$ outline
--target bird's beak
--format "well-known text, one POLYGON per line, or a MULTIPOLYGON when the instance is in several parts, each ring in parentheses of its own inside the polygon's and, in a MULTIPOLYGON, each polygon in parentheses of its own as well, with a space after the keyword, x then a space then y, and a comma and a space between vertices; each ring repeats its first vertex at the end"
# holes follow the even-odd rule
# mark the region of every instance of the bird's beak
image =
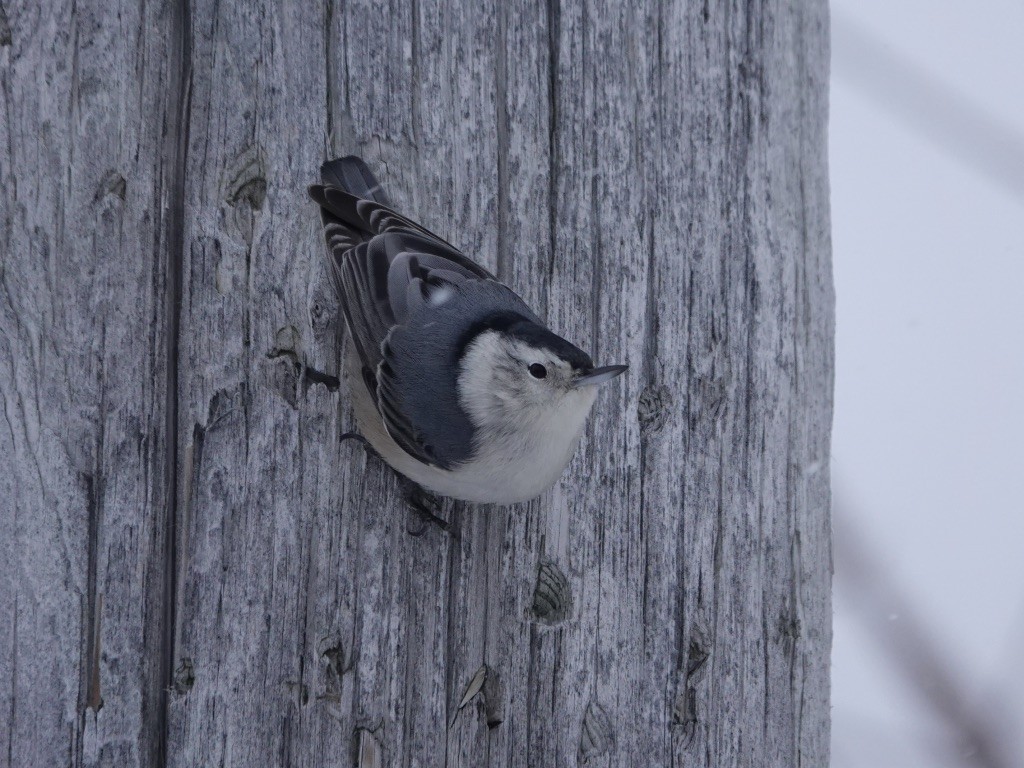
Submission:
POLYGON ((620 375, 628 369, 628 365, 613 365, 594 369, 588 373, 577 377, 573 382, 573 386, 577 388, 587 386, 595 386, 600 385, 609 381, 620 375))

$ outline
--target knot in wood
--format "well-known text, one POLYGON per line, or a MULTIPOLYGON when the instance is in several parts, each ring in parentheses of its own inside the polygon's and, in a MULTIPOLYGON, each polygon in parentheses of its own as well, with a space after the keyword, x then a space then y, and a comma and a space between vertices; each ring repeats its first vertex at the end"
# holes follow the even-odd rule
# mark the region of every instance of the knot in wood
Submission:
POLYGON ((553 624, 562 622, 569 614, 571 607, 571 591, 567 578, 555 563, 543 562, 540 565, 532 603, 532 611, 535 618, 544 623, 553 624))

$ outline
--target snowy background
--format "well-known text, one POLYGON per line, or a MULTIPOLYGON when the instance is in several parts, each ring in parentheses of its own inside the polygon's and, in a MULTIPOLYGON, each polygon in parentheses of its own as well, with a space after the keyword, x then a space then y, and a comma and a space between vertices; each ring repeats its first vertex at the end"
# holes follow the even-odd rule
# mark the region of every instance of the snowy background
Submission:
POLYGON ((836 525, 835 636, 833 659, 833 767, 840 768, 983 765, 1024 766, 1024 249, 1024 4, 1018 0, 834 1, 830 147, 835 277, 837 294, 837 363, 833 463, 836 525))

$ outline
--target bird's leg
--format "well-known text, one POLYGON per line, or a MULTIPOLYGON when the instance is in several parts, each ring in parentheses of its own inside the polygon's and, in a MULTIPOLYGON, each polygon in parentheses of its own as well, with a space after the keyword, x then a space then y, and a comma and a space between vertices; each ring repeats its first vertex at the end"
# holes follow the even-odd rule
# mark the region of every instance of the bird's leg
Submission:
MULTIPOLYGON (((368 455, 382 463, 390 470, 394 472, 393 468, 389 465, 364 436, 356 432, 345 432, 339 438, 339 442, 344 442, 350 440, 357 442, 361 445, 368 455)), ((396 471, 395 474, 401 477, 396 471)))
POLYGON ((421 525, 415 528, 410 525, 406 529, 411 535, 418 536, 422 535, 430 524, 436 525, 449 535, 456 536, 452 525, 435 513, 438 508, 437 501, 420 486, 405 478, 400 476, 405 492, 405 498, 412 512, 416 513, 420 518, 421 525))
POLYGON ((361 444, 368 454, 381 462, 389 470, 394 474, 403 490, 403 496, 409 507, 420 519, 421 524, 417 527, 407 526, 407 530, 411 535, 419 536, 426 532, 427 525, 434 524, 450 535, 455 535, 452 525, 436 514, 438 502, 420 486, 402 475, 385 461, 364 436, 355 432, 346 432, 339 437, 340 442, 353 440, 361 444))
POLYGON ((379 454, 374 450, 368 440, 362 435, 354 431, 352 432, 347 432, 340 435, 339 442, 344 442, 348 440, 353 440, 360 443, 366 450, 379 458, 379 454))

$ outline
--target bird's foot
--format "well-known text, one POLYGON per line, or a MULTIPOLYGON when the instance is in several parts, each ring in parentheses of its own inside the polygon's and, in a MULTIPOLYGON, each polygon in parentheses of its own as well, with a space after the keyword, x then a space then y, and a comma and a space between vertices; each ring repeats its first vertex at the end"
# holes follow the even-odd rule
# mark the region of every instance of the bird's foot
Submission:
POLYGON ((340 435, 339 442, 344 442, 348 440, 355 440, 369 450, 373 450, 368 440, 362 435, 356 432, 347 432, 340 435))
POLYGON ((440 510, 438 501, 419 486, 403 478, 403 483, 408 487, 405 496, 411 513, 407 525, 407 531, 410 535, 417 536, 423 535, 430 525, 435 525, 447 534, 457 538, 457 534, 451 524, 436 513, 440 510))
POLYGON ((457 533, 451 524, 437 514, 440 510, 440 502, 421 487, 401 474, 387 463, 363 435, 355 432, 347 432, 340 436, 339 441, 353 440, 361 444, 368 454, 378 460, 394 474, 403 490, 404 499, 408 505, 410 513, 406 531, 412 536, 422 536, 430 525, 435 525, 447 534, 457 538, 457 533))
POLYGON ((374 448, 370 442, 362 435, 356 432, 345 432, 339 438, 339 442, 343 442, 351 440, 359 443, 369 455, 382 462, 390 469, 394 471, 374 448))

